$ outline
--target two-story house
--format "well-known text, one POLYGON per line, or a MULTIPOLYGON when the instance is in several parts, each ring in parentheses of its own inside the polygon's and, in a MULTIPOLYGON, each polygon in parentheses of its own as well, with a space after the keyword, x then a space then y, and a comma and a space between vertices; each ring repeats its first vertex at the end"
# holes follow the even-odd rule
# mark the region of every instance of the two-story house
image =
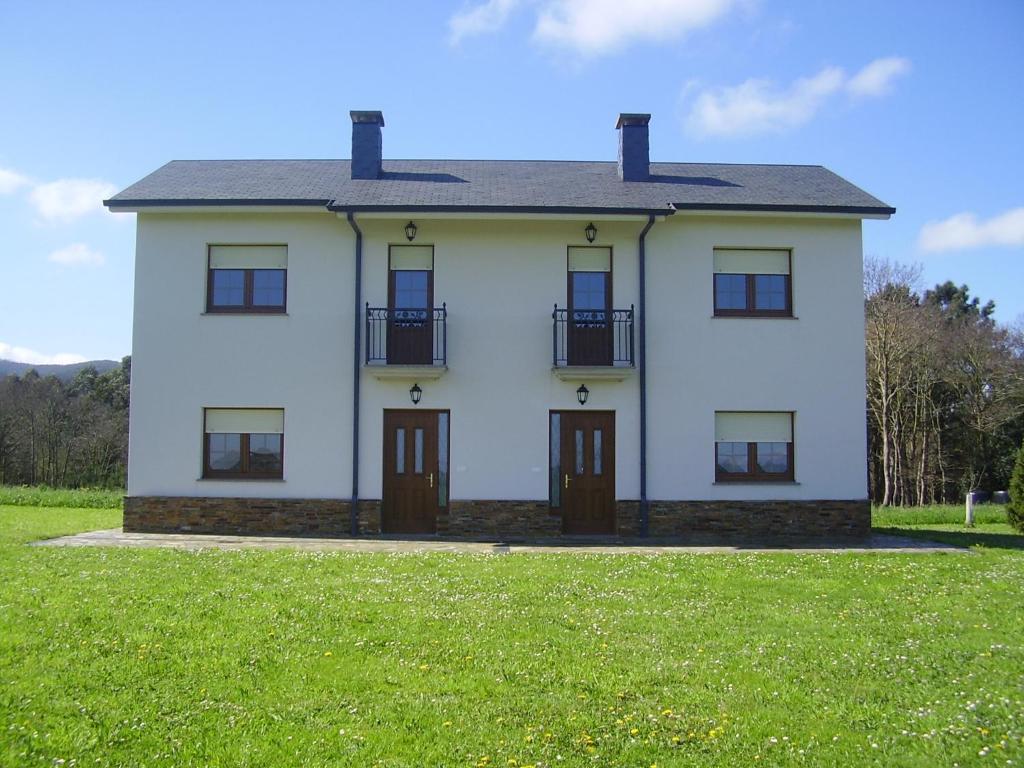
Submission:
POLYGON ((341 535, 432 534, 497 539, 581 534, 668 537, 867 534, 868 530, 861 221, 889 217, 895 210, 821 166, 650 163, 647 114, 620 114, 618 162, 382 160, 382 113, 352 112, 352 160, 173 161, 105 202, 111 210, 138 213, 129 470, 124 524, 127 530, 341 535))

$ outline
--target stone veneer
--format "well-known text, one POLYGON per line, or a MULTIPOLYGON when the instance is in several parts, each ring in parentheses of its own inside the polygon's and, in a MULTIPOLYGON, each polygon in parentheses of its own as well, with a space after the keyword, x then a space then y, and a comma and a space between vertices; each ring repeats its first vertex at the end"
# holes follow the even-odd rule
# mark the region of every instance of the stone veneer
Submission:
MULTIPOLYGON (((831 538, 866 537, 870 532, 870 506, 867 500, 823 500, 815 501, 650 501, 648 538, 696 543, 791 538, 831 538)), ((350 501, 333 499, 295 499, 129 496, 124 499, 124 530, 134 532, 190 532, 194 533, 342 537, 350 535, 350 501)), ((437 534, 443 537, 485 540, 535 540, 561 537, 561 515, 544 501, 454 500, 438 517, 437 534)), ((617 536, 628 540, 639 535, 639 501, 617 502, 617 536)), ((357 504, 360 536, 380 536, 381 515, 380 500, 360 500, 357 504)))
MULTIPOLYGON (((350 535, 350 501, 334 499, 293 499, 202 497, 126 496, 124 500, 124 530, 131 532, 183 532, 217 534, 346 537, 350 535)), ((375 535, 380 533, 380 501, 362 500, 358 502, 360 535, 375 535)))

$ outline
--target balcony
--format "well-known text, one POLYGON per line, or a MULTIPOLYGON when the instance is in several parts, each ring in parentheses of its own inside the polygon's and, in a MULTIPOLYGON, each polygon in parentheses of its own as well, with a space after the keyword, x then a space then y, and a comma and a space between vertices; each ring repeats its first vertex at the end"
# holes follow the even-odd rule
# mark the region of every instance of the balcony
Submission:
POLYGON ((372 307, 366 304, 366 352, 365 363, 379 379, 395 379, 406 378, 424 380, 440 378, 447 371, 446 304, 440 307, 420 309, 401 309, 382 307, 372 307))
POLYGON ((595 379, 622 380, 632 374, 635 368, 634 325, 634 308, 606 310, 570 310, 555 306, 552 314, 553 368, 555 375, 564 380, 595 379))

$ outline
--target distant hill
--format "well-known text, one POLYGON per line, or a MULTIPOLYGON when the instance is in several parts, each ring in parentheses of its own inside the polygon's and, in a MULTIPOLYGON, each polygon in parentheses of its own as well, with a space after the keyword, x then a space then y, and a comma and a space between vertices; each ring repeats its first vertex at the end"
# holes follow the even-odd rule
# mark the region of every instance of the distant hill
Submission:
POLYGON ((42 377, 53 375, 64 381, 70 381, 82 369, 92 366, 101 374, 120 366, 120 362, 109 360, 96 360, 64 365, 39 365, 23 363, 0 359, 0 378, 13 374, 21 376, 33 369, 42 377))

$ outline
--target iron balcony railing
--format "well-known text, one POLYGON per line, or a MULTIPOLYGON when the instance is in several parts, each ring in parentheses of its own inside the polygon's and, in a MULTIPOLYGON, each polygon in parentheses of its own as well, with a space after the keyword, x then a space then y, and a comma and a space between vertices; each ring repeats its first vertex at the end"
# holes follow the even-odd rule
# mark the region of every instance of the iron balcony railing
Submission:
POLYGON ((552 318, 553 363, 555 367, 570 366, 602 366, 635 367, 634 324, 634 308, 606 310, 569 310, 555 305, 552 318))
POLYGON ((401 309, 382 307, 370 307, 367 302, 366 309, 366 364, 447 366, 446 306, 424 309, 401 309))

